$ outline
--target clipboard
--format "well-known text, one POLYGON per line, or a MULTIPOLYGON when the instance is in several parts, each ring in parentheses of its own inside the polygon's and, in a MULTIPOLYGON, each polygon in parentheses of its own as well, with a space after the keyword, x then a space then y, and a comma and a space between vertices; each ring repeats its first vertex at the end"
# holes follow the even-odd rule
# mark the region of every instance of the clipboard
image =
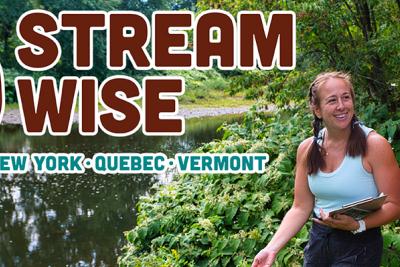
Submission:
POLYGON ((386 195, 382 193, 377 197, 373 198, 371 197, 363 199, 350 203, 343 205, 342 208, 336 209, 329 212, 329 216, 333 216, 337 214, 342 214, 350 216, 357 220, 361 219, 368 215, 370 213, 379 209, 384 203, 386 199, 387 195, 386 195))

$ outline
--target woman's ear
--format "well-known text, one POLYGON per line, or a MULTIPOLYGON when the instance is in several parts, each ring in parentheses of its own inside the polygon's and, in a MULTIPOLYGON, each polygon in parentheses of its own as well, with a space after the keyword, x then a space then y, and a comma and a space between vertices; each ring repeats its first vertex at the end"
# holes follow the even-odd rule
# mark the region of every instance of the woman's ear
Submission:
POLYGON ((313 111, 314 115, 320 119, 322 119, 322 116, 320 108, 319 109, 316 105, 313 109, 313 111))

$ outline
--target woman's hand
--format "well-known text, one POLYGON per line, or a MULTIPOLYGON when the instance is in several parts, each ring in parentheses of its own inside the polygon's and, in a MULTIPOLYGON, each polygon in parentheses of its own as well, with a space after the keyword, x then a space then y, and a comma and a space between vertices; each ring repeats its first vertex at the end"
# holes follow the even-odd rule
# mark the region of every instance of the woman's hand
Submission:
POLYGON ((341 214, 337 214, 333 216, 335 217, 329 216, 329 213, 325 213, 322 209, 320 209, 320 213, 321 219, 319 219, 313 218, 313 221, 323 225, 342 230, 353 231, 358 229, 359 228, 359 224, 356 220, 349 216, 341 214))
POLYGON ((275 259, 277 253, 278 252, 272 249, 267 246, 258 253, 254 259, 253 263, 252 263, 251 267, 271 267, 275 259))

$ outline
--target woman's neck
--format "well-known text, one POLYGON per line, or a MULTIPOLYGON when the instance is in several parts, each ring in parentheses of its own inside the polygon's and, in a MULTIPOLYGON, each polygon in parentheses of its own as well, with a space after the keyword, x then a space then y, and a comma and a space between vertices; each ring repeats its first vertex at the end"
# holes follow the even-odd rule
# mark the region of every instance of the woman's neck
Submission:
POLYGON ((340 129, 340 130, 326 128, 325 139, 330 141, 332 143, 340 143, 347 142, 350 136, 351 132, 351 128, 349 127, 344 130, 340 129))

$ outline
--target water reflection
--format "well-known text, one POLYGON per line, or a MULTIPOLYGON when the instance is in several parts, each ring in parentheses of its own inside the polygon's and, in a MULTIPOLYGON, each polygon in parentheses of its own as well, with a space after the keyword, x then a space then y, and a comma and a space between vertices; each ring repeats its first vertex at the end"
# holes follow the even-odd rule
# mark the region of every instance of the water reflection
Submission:
MULTIPOLYGON (((135 206, 139 196, 147 194, 149 189, 157 180, 164 183, 171 179, 171 175, 158 176, 146 175, 99 175, 89 171, 82 174, 59 174, 51 175, 34 173, 31 168, 28 173, 15 175, 11 174, 3 174, 0 179, 0 266, 63 266, 67 265, 88 266, 114 266, 120 249, 124 243, 123 232, 134 227, 136 220, 135 206)), ((69 136, 61 137, 44 136, 40 137, 26 137, 20 126, 0 126, 0 152, 24 152, 28 153, 53 152, 58 153, 83 152, 87 157, 99 152, 161 152, 171 157, 178 152, 188 152, 203 143, 219 137, 215 130, 223 122, 229 120, 237 120, 239 116, 224 116, 216 118, 191 119, 186 121, 186 134, 180 137, 146 137, 141 134, 137 134, 124 138, 110 137, 104 134, 99 134, 93 137, 81 137, 75 127, 69 136)))

